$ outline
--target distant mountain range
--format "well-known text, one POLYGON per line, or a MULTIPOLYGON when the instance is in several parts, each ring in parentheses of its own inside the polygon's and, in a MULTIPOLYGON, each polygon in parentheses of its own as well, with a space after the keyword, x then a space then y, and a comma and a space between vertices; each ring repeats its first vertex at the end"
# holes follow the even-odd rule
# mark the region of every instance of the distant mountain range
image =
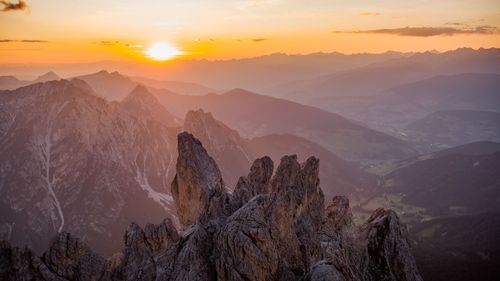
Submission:
POLYGON ((0 90, 12 90, 21 87, 36 83, 49 81, 54 80, 59 80, 60 78, 57 74, 51 71, 37 77, 36 79, 32 80, 21 80, 13 76, 0 76, 0 90))
MULTIPOLYGON (((321 53, 306 55, 289 55, 277 54, 255 58, 223 61, 177 61, 165 68, 165 79, 158 80, 136 76, 129 77, 116 72, 101 71, 76 77, 89 83, 97 94, 109 100, 122 100, 136 86, 140 83, 147 87, 178 119, 182 119, 188 110, 204 109, 213 113, 215 117, 237 130, 245 137, 287 133, 307 138, 323 146, 338 155, 351 160, 367 162, 407 157, 412 153, 410 147, 406 147, 395 138, 410 142, 421 154, 474 141, 497 141, 498 137, 493 125, 474 122, 455 122, 456 130, 469 131, 472 126, 477 127, 472 131, 478 138, 466 137, 461 142, 457 140, 458 135, 439 140, 425 136, 430 133, 423 127, 413 132, 410 124, 422 119, 421 124, 432 121, 435 112, 463 110, 499 112, 500 50, 495 48, 474 50, 465 48, 446 52, 364 54, 344 55, 337 53, 321 53), (374 144, 376 137, 366 131, 360 139, 358 130, 350 131, 332 126, 318 129, 329 133, 320 134, 309 125, 290 128, 271 126, 267 120, 262 119, 256 124, 249 122, 242 124, 240 118, 219 113, 216 104, 230 97, 223 94, 224 98, 215 98, 207 93, 233 93, 244 90, 224 91, 233 85, 277 97, 284 97, 344 116, 358 124, 395 137, 391 140, 385 139, 380 146, 374 144), (190 98, 183 95, 204 96, 199 98, 190 98), (178 81, 194 81, 202 84, 188 82, 174 82, 178 81), (187 76, 191 69, 195 75, 187 76), (388 148, 388 143, 392 144, 393 149, 388 148), (342 136, 347 136, 348 144, 342 136), (200 84, 213 85, 208 87, 200 84)), ((14 77, 0 77, 0 88, 12 88, 14 77)), ((34 81, 17 81, 15 85, 25 85, 34 81)), ((267 99, 266 103, 277 100, 267 99)), ((330 120, 331 116, 322 119, 330 120)))
POLYGON ((464 48, 442 53, 428 52, 381 61, 349 70, 317 77, 313 79, 294 81, 263 91, 267 94, 276 94, 302 102, 315 105, 328 106, 324 103, 330 97, 376 96, 385 94, 389 90, 398 86, 434 77, 440 75, 454 75, 464 73, 500 73, 500 49, 482 49, 476 50, 464 48))
MULTIPOLYGON (((279 53, 251 58, 224 60, 176 60, 160 66, 148 63, 130 63, 111 61, 106 61, 90 63, 70 64, 58 64, 32 65, 28 67, 24 65, 0 65, 0 73, 10 74, 17 73, 37 75, 50 70, 62 73, 64 77, 73 77, 106 69, 112 72, 117 71, 125 73, 131 77, 148 77, 158 80, 181 81, 205 85, 217 89, 230 89, 239 87, 259 92, 273 85, 304 78, 309 78, 363 66, 391 59, 407 57, 414 53, 389 52, 378 54, 356 54, 348 55, 334 52, 332 53, 315 53, 304 55, 290 55, 279 53)), ((138 81, 147 84, 145 81, 138 81)))
POLYGON ((151 90, 163 105, 174 114, 182 116, 189 110, 201 108, 212 113, 215 117, 239 132, 245 137, 257 137, 269 134, 292 134, 315 142, 345 159, 359 161, 375 161, 391 159, 401 159, 417 154, 410 145, 396 138, 367 128, 339 115, 308 106, 286 100, 260 95, 240 89, 235 89, 220 95, 212 94, 201 96, 191 96, 177 95, 167 91, 159 90, 151 90))
MULTIPOLYGON (((469 73, 454 75, 442 75, 417 82, 399 86, 388 90, 385 94, 371 97, 332 97, 332 104, 325 100, 318 100, 317 106, 346 116, 378 130, 397 136, 403 139, 409 139, 405 134, 408 126, 413 122, 440 111, 452 111, 459 110, 500 112, 500 74, 486 74, 469 73)), ((494 137, 482 140, 496 141, 494 137)), ((448 147, 458 144, 454 142, 448 144, 448 147)), ((479 121, 478 116, 474 118, 471 114, 472 119, 479 121)), ((462 126, 459 121, 454 126, 462 126)), ((485 130, 482 134, 489 134, 485 130)))
MULTIPOLYGON (((165 107, 180 120, 190 110, 195 110, 200 108, 213 113, 216 117, 248 138, 263 136, 269 134, 293 134, 318 143, 334 153, 348 160, 361 161, 377 161, 391 159, 400 159, 412 156, 417 154, 410 145, 396 138, 367 128, 351 120, 346 119, 339 115, 308 106, 286 100, 260 95, 241 89, 232 90, 222 94, 208 94, 199 96, 181 95, 166 89, 158 89, 151 87, 148 88, 165 107)), ((101 71, 91 74, 77 77, 88 83, 97 95, 111 101, 121 101, 139 84, 128 77, 116 72, 101 71)))
MULTIPOLYGON (((122 75, 117 72, 110 72, 102 70, 97 72, 74 77, 85 81, 91 84, 94 90, 101 96, 109 100, 115 100, 119 101, 126 97, 134 87, 140 84, 155 88, 168 89, 174 92, 187 95, 205 95, 205 94, 218 92, 220 91, 194 83, 158 80, 141 77, 129 77, 122 75)), ((20 80, 13 76, 0 76, 0 90, 10 90, 36 83, 62 79, 52 71, 40 76, 34 80, 20 80)))

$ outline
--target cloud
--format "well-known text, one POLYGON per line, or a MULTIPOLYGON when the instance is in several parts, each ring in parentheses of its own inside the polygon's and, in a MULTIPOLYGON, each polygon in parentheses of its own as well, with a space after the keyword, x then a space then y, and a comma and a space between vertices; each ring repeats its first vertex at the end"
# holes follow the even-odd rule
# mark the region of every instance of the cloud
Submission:
POLYGON ((42 40, 24 39, 18 40, 4 39, 0 39, 0 43, 11 43, 15 42, 28 43, 47 43, 50 41, 42 40))
POLYGON ((109 46, 114 45, 119 45, 122 43, 118 41, 100 41, 98 42, 96 42, 98 43, 96 44, 109 46))
POLYGON ((255 38, 250 40, 253 42, 260 42, 268 40, 267 38, 255 38))
POLYGON ((437 36, 452 36, 458 34, 496 34, 500 32, 499 28, 492 26, 487 25, 483 25, 483 26, 459 28, 455 27, 410 27, 387 29, 360 30, 350 31, 334 31, 334 33, 353 33, 376 34, 386 34, 400 36, 426 37, 437 36))
POLYGON ((358 15, 365 16, 378 16, 382 14, 378 12, 363 12, 358 15))
POLYGON ((0 5, 3 5, 3 8, 0 8, 1 9, 0 11, 6 12, 9 11, 28 10, 29 8, 28 4, 23 0, 18 0, 18 2, 17 3, 6 0, 0 0, 0 5))
POLYGON ((27 43, 48 43, 48 41, 44 40, 35 40, 23 39, 25 40, 20 40, 20 42, 27 43))
POLYGON ((468 26, 467 24, 459 22, 446 22, 445 25, 461 26, 468 26))

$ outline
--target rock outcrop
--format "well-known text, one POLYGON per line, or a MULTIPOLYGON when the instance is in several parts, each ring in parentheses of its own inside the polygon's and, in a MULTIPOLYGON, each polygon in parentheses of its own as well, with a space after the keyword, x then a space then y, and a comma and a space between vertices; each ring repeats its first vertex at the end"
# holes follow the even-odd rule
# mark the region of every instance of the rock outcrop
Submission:
POLYGON ((28 249, 20 250, 2 242, 0 246, 0 275, 1 279, 64 280, 198 280, 207 281, 246 280, 369 281, 381 280, 394 281, 422 281, 411 253, 407 230, 393 211, 380 209, 374 212, 368 221, 359 227, 354 224, 348 200, 344 197, 335 197, 330 205, 325 209, 324 196, 319 184, 319 159, 311 157, 303 163, 299 163, 296 156, 284 156, 273 177, 273 162, 267 157, 256 159, 247 177, 241 177, 233 193, 227 191, 216 163, 208 154, 200 142, 189 133, 181 133, 178 137, 179 145, 177 171, 172 187, 175 203, 183 228, 179 234, 170 220, 166 220, 159 225, 147 225, 144 230, 136 224, 131 224, 125 235, 125 249, 107 260, 95 255, 85 246, 67 234, 58 235, 48 251, 40 258, 33 255, 28 249))
POLYGON ((172 183, 171 189, 180 222, 184 225, 189 225, 195 222, 196 220, 211 202, 212 197, 220 195, 224 189, 224 183, 219 168, 213 159, 202 146, 201 142, 188 133, 185 132, 178 135, 178 157, 176 167, 177 173, 172 183))

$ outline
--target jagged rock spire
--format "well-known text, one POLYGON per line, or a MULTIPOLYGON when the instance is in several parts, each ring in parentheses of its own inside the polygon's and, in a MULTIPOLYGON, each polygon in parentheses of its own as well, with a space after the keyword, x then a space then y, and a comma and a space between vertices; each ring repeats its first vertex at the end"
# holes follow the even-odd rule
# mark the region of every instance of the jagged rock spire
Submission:
POLYGON ((184 132, 178 135, 178 156, 176 168, 177 172, 172 184, 171 189, 180 222, 184 225, 189 225, 195 222, 200 215, 207 207, 211 198, 217 194, 222 193, 224 189, 224 183, 219 169, 213 158, 209 156, 199 140, 197 140, 191 133, 184 132))

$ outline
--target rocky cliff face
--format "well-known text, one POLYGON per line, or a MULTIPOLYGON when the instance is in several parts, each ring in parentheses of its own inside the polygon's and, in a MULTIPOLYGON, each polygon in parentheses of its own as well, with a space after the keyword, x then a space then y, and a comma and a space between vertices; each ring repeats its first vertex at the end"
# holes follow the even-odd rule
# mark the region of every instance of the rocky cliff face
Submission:
POLYGON ((337 196, 325 211, 323 193, 319 185, 319 159, 312 157, 299 164, 295 156, 284 156, 272 177, 273 163, 267 156, 255 161, 248 176, 241 178, 234 193, 226 191, 216 163, 208 154, 200 142, 187 132, 178 136, 178 155, 177 172, 172 186, 175 190, 174 201, 184 227, 179 234, 168 219, 158 226, 149 225, 143 230, 135 224, 131 225, 125 235, 125 250, 105 260, 94 254, 78 240, 65 233, 60 233, 54 240, 49 250, 41 257, 36 257, 29 249, 21 250, 3 242, 0 246, 0 275, 1 279, 66 280, 294 280, 379 280, 422 281, 410 251, 406 229, 393 211, 378 209, 362 227, 354 226, 347 199, 337 196), (196 207, 188 211, 188 203, 196 207))

